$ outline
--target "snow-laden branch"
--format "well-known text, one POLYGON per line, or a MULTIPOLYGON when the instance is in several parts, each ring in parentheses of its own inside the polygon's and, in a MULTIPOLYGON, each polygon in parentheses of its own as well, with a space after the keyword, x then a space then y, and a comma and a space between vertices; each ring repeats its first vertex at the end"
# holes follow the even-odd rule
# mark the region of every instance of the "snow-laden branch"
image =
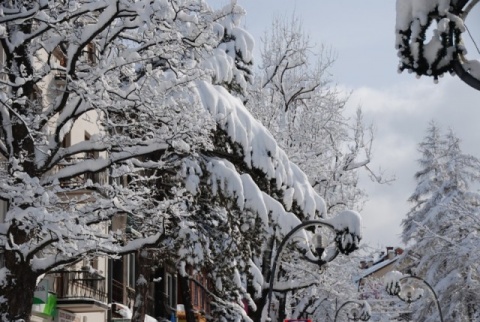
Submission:
POLYGON ((120 246, 117 242, 112 249, 112 245, 107 245, 103 246, 93 239, 92 239, 84 244, 80 243, 78 245, 78 253, 74 254, 59 254, 49 255, 42 257, 34 257, 32 260, 32 266, 35 271, 39 273, 43 273, 61 265, 69 264, 76 261, 79 255, 85 256, 89 253, 93 253, 90 249, 95 249, 94 253, 98 256, 99 255, 113 255, 117 256, 131 253, 141 248, 156 245, 162 237, 164 232, 159 232, 156 234, 129 241, 124 246, 120 246))
MULTIPOLYGON (((58 180, 75 177, 83 173, 90 172, 95 173, 106 169, 113 164, 121 161, 130 159, 134 157, 139 157, 147 154, 166 150, 170 146, 162 142, 161 143, 151 142, 145 142, 145 146, 136 146, 122 149, 124 151, 111 153, 107 158, 89 159, 80 160, 70 166, 67 165, 63 167, 56 172, 48 175, 43 178, 42 183, 45 184, 58 180)), ((85 147, 84 148, 78 147, 78 151, 101 151, 106 150, 108 146, 103 146, 100 144, 89 144, 87 140, 78 145, 85 147), (86 147, 90 147, 90 149, 85 149, 86 147)), ((75 154, 75 152, 67 154, 70 155, 75 154)))
POLYGON ((400 59, 399 72, 406 69, 417 74, 417 78, 423 75, 434 77, 435 83, 445 72, 453 72, 453 62, 457 59, 457 55, 466 51, 461 40, 461 35, 466 29, 462 19, 455 10, 457 9, 450 0, 397 0, 396 7, 396 38, 395 45, 400 59), (426 34, 428 29, 432 31, 431 36, 426 34))
MULTIPOLYGON (((237 173, 233 164, 225 160, 206 157, 206 168, 208 172, 208 184, 213 195, 221 194, 236 201, 236 206, 241 210, 249 210, 257 214, 265 228, 272 224, 278 225, 280 229, 279 233, 285 235, 294 227, 301 223, 296 215, 285 210, 281 203, 276 200, 266 193, 260 190, 250 175, 237 173)), ((186 179, 187 181, 186 186, 190 188, 192 193, 196 194, 198 187, 193 184, 193 182, 200 182, 200 179, 195 177, 202 174, 190 173, 186 179)))
POLYGON ((277 189, 284 191, 286 208, 289 209, 294 200, 307 217, 312 218, 316 216, 326 216, 326 207, 324 201, 313 189, 306 175, 293 163, 289 160, 286 154, 277 144, 266 128, 253 118, 243 105, 240 100, 234 97, 222 87, 199 81, 197 85, 203 106, 209 111, 216 120, 218 125, 226 132, 230 140, 240 145, 243 152, 243 161, 247 167, 260 170, 270 179, 274 180, 277 189))
MULTIPOLYGON (((39 3, 33 3, 33 7, 27 10, 25 9, 27 8, 21 8, 25 10, 19 10, 15 12, 6 8, 1 11, 5 14, 3 14, 0 18, 0 23, 3 24, 12 21, 20 19, 25 19, 29 18, 33 16, 38 12, 40 8, 41 2, 39 3)), ((45 3, 43 3, 44 7, 45 3)))

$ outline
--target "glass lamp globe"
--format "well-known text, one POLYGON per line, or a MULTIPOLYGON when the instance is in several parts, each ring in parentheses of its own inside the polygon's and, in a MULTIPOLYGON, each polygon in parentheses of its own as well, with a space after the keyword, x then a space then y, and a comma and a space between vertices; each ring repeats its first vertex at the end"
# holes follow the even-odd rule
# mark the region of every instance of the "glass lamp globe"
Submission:
POLYGON ((415 294, 415 288, 413 286, 409 285, 406 286, 402 288, 402 292, 406 298, 406 299, 408 302, 412 302, 414 294, 415 294))
POLYGON ((357 308, 353 308, 351 311, 351 316, 354 321, 358 320, 358 319, 360 315, 360 313, 358 309, 357 308))

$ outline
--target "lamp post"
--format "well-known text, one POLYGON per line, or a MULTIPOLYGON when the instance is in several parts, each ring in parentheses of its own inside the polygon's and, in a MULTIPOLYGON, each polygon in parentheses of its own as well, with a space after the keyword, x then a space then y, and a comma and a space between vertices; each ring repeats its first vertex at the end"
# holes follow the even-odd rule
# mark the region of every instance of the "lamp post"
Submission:
POLYGON ((411 285, 407 285, 402 287, 401 282, 408 279, 412 279, 420 282, 427 286, 432 295, 433 295, 438 312, 439 312, 440 322, 443 322, 443 316, 439 302, 438 297, 436 293, 429 283, 420 277, 408 275, 404 275, 397 271, 392 271, 385 275, 385 284, 386 290, 388 294, 397 296, 401 300, 408 303, 411 303, 419 299, 423 294, 423 289, 418 289, 411 285))
POLYGON ((349 304, 353 305, 355 306, 351 308, 349 313, 347 313, 347 318, 352 321, 367 321, 370 319, 371 315, 371 309, 369 304, 365 301, 360 301, 362 302, 350 300, 342 304, 337 310, 335 315, 334 322, 336 322, 340 311, 349 304))
MULTIPOLYGON (((464 82, 468 85, 476 89, 476 90, 480 90, 480 75, 470 72, 470 64, 467 62, 469 61, 465 56, 465 52, 461 51, 456 55, 458 55, 453 62, 453 69, 456 75, 464 82)), ((469 14, 473 7, 479 3, 479 0, 457 0, 453 2, 454 13, 459 15, 462 19, 464 23, 469 14)), ((471 36, 470 31, 467 29, 468 34, 471 36)), ((480 52, 478 46, 476 49, 480 52)))
POLYGON ((351 211, 343 211, 335 217, 327 220, 322 219, 306 221, 294 227, 290 232, 285 235, 277 249, 272 265, 267 298, 267 316, 270 321, 271 301, 277 265, 277 262, 284 247, 290 238, 296 233, 302 229, 318 226, 325 227, 329 229, 335 233, 334 241, 335 245, 333 252, 326 252, 327 245, 324 240, 324 236, 318 233, 313 236, 313 240, 316 256, 313 260, 306 256, 303 259, 316 264, 321 268, 325 264, 335 259, 339 253, 349 254, 358 248, 358 243, 361 238, 360 233, 361 219, 358 213, 351 211))

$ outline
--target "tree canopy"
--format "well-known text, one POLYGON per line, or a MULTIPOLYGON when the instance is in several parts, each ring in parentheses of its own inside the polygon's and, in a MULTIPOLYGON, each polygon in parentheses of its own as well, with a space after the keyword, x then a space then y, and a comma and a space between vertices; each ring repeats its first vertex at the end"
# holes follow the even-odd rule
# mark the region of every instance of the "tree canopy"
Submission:
MULTIPOLYGON (((5 267, 1 268, 0 309, 3 321, 22 320, 29 321, 34 288, 38 277, 90 256, 116 256, 149 246, 167 251, 175 258, 181 273, 186 274, 185 265, 213 268, 208 276, 214 280, 219 316, 228 320, 246 316, 240 300, 251 299, 250 286, 259 291, 265 281, 257 273, 272 263, 256 261, 256 254, 265 251, 258 241, 274 234, 278 240, 302 220, 324 217, 331 221, 338 235, 339 246, 351 250, 357 248, 361 237, 359 221, 328 219, 326 203, 312 185, 308 177, 288 156, 270 133, 243 105, 251 77, 253 39, 238 23, 245 12, 234 3, 215 11, 203 1, 132 0, 104 1, 10 1, 1 4, 0 41, 5 59, 0 67, 0 120, 1 128, 0 153, 8 166, 0 177, 0 198, 7 203, 6 216, 0 226, 0 243, 4 249, 5 267), (126 214, 140 235, 128 235, 108 228, 117 214, 126 214)), ((311 243, 308 232, 303 232, 303 240, 298 245, 307 249, 311 243)))

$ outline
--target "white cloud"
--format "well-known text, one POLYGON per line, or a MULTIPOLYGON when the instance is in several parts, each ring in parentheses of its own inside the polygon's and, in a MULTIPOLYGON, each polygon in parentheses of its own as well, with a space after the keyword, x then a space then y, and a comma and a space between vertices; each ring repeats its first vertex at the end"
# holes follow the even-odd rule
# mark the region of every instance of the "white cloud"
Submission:
POLYGON ((479 156, 480 148, 478 144, 480 137, 479 122, 480 118, 479 93, 457 79, 450 77, 441 80, 440 84, 433 84, 431 79, 416 80, 413 76, 410 81, 398 83, 381 89, 365 87, 355 89, 349 102, 349 108, 361 105, 367 123, 372 122, 376 128, 374 145, 373 168, 380 167, 398 178, 389 186, 374 184, 364 177, 361 181, 370 197, 362 212, 364 220, 364 241, 375 246, 385 246, 400 245, 401 222, 411 206, 406 201, 415 188, 414 173, 419 169, 416 161, 419 157, 416 146, 423 138, 429 121, 434 120, 445 128, 452 127, 463 142, 462 151, 479 156))

